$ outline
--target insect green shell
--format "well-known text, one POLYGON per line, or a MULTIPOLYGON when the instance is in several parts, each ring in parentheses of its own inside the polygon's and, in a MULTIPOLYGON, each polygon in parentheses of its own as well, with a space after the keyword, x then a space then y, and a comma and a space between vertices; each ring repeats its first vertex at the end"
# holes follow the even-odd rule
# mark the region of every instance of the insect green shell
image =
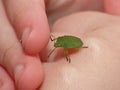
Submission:
POLYGON ((54 45, 54 47, 58 47, 71 48, 76 49, 82 47, 83 43, 81 39, 77 37, 73 36, 60 36, 62 37, 58 37, 54 45))
POLYGON ((77 37, 68 35, 62 36, 61 36, 57 38, 52 39, 52 35, 53 36, 52 34, 50 38, 51 38, 51 41, 57 41, 54 43, 54 47, 56 47, 49 53, 48 58, 56 48, 60 47, 64 48, 64 53, 68 62, 70 63, 71 61, 69 54, 68 48, 69 50, 69 48, 73 49, 77 49, 82 47, 85 48, 89 48, 87 46, 83 46, 83 43, 81 39, 77 37))

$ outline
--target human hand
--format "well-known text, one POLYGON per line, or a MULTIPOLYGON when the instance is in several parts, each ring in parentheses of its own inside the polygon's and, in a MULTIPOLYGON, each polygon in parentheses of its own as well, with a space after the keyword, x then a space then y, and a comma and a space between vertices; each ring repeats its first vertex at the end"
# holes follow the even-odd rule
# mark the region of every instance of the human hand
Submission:
MULTIPOLYGON (((20 30, 23 26, 24 25, 28 23, 23 23, 22 23, 26 16, 22 19, 14 16, 16 16, 15 9, 19 12, 20 10, 20 8, 16 8, 12 9, 13 7, 10 8, 11 5, 15 6, 20 7, 20 6, 15 4, 19 2, 14 1, 4 0, 4 4, 3 5, 3 1, 0 1, 0 39, 0 77, 0 89, 3 90, 34 90, 39 87, 43 80, 43 71, 42 66, 40 60, 37 55, 38 54, 29 55, 23 51, 23 49, 19 40, 21 40, 21 36, 22 29, 20 32, 19 30, 17 31, 16 25, 19 25, 18 29, 19 28, 20 30), (16 20, 20 21, 18 19, 22 20, 21 24, 16 21, 16 20), (7 10, 6 12, 5 12, 5 8, 7 10), (10 10, 8 10, 8 6, 10 10), (14 22, 11 21, 13 20, 14 22), (6 14, 7 11, 7 13, 7 15, 6 14), (17 32, 17 36, 16 34, 17 32), (3 70, 4 68, 5 70, 3 70), (6 72, 4 71, 6 70, 6 72), (12 13, 9 13, 10 12, 12 13), (8 18, 7 16, 8 15, 8 18)), ((49 30, 47 26, 48 24, 43 23, 46 25, 45 28, 44 27, 42 28, 47 30, 42 33, 38 32, 39 33, 43 35, 38 38, 45 40, 45 41, 40 40, 39 44, 39 50, 43 48, 47 43, 49 36, 49 30), (41 43, 43 44, 40 44, 41 43)), ((47 23, 47 21, 44 20, 42 21, 47 23)), ((22 11, 20 16, 24 13, 22 11)), ((18 0, 22 2, 24 0, 18 0)), ((25 6, 24 4, 28 3, 27 2, 22 5, 25 6)), ((33 30, 33 32, 35 31, 36 33, 36 30, 33 30)), ((33 37, 34 37, 34 35, 30 35, 33 37)), ((21 5, 20 2, 18 3, 21 5)), ((25 42, 23 41, 22 41, 23 43, 25 42)), ((24 9, 26 10, 25 7, 24 9)), ((44 14, 43 16, 45 17, 44 14)), ((40 27, 35 27, 38 28, 40 27)), ((30 12, 29 10, 28 12, 30 12)), ((29 23, 31 22, 27 22, 29 23)), ((30 45, 32 45, 31 43, 30 45)))
MULTIPOLYGON (((51 54, 50 58, 47 59, 51 62, 48 62, 44 63, 45 73, 46 76, 44 82, 41 87, 40 90, 120 90, 120 78, 119 80, 120 73, 120 69, 119 71, 120 65, 120 54, 119 56, 120 50, 120 46, 119 48, 120 42, 119 40, 120 36, 120 17, 96 12, 80 12, 82 13, 77 13, 63 18, 59 20, 54 24, 52 28, 52 32, 55 37, 57 37, 61 35, 67 35, 72 34, 72 35, 80 37, 83 41, 85 46, 88 46, 88 48, 82 48, 78 50, 80 51, 73 51, 70 55, 71 59, 71 63, 67 62, 65 57, 63 54, 63 50, 59 49, 57 49, 51 54)), ((48 53, 49 53, 50 50, 54 48, 53 45, 54 42, 50 42, 47 49, 42 51, 44 55, 48 53)), ((42 59, 46 59, 46 57, 41 57, 42 59)))
POLYGON ((3 90, 15 90, 14 86, 14 82, 12 80, 9 76, 7 72, 1 67, 3 66, 0 66, 0 89, 3 90))
MULTIPOLYGON (((17 87, 26 88, 30 88, 30 87, 34 88, 43 80, 42 75, 44 73, 40 73, 42 72, 41 65, 38 59, 27 55, 23 52, 19 42, 18 41, 14 32, 13 31, 15 30, 19 39, 21 40, 22 38, 22 44, 24 48, 24 50, 28 53, 36 53, 42 50, 47 42, 47 41, 49 37, 49 28, 47 23, 45 11, 44 6, 44 2, 42 1, 34 1, 34 0, 30 2, 29 1, 19 0, 17 2, 14 0, 5 0, 0 2, 2 7, 1 7, 1 21, 2 23, 1 30, 0 34, 6 33, 4 39, 1 34, 1 38, 2 42, 0 45, 1 55, 0 65, 1 63, 11 75, 13 79, 18 82, 20 80, 20 83, 16 83, 17 87), (29 67, 33 68, 25 71, 22 72, 27 72, 22 76, 20 73, 19 78, 15 78, 14 71, 15 70, 17 65, 19 65, 20 64, 25 64, 26 68, 25 66, 26 69, 28 64, 28 69, 29 67), (27 27, 25 26, 32 26, 33 24, 33 28, 31 29, 35 28, 33 33, 30 38, 29 36, 30 33, 27 27), (36 82, 39 81, 37 84, 33 82, 31 82, 30 76, 29 73, 34 73, 35 77, 34 79, 36 82), (8 18, 3 16, 5 16, 4 9, 5 6, 5 8, 7 12, 8 18), (5 58, 4 63, 3 62, 3 57, 6 50, 8 51, 4 58, 5 58), (36 61, 31 62, 27 59, 35 59, 36 61), (11 26, 10 25, 8 21, 9 21, 10 19, 10 21, 13 26, 11 26), (9 39, 5 39, 6 35, 8 37, 9 35, 9 39), (41 27, 44 31, 45 32, 40 31, 41 27), (23 78, 28 77, 28 79, 20 79, 23 78), (2 6, 2 2, 4 2, 4 7, 3 6, 2 6), (24 31, 26 32, 24 33, 26 34, 22 35, 24 31), (18 56, 16 57, 15 58, 15 53, 18 56), (38 34, 41 33, 42 37, 38 34), (11 47, 13 48, 9 50, 7 49, 11 48, 11 47), (35 73, 32 71, 36 70, 35 73), (5 22, 4 24, 3 26, 3 22, 5 22), (39 40, 37 39, 35 38, 39 38, 39 40), (15 44, 15 47, 12 47, 12 46, 14 46, 15 44), (14 30, 13 28, 11 27, 14 27, 14 30), (26 38, 29 37, 29 39, 26 38), (18 50, 15 49, 17 48, 18 50), (42 24, 41 22, 42 20, 42 24), (24 29, 25 27, 25 31, 24 29), (22 62, 21 60, 22 58, 22 62), (30 65, 31 63, 31 67, 30 65), (24 84, 23 82, 24 80, 24 84)), ((84 10, 93 9, 97 10, 101 10, 101 4, 99 3, 100 6, 96 5, 95 3, 101 2, 101 0, 95 1, 97 0, 91 0, 91 4, 86 1, 84 4, 80 0, 75 4, 72 5, 74 6, 70 8, 67 12, 67 14, 75 11, 84 10), (81 6, 79 8, 79 4, 80 2, 81 6), (90 5, 88 8, 88 4, 90 5)), ((54 21, 59 18, 57 13, 54 13, 57 11, 63 11, 63 8, 58 10, 58 9, 54 12, 53 12, 56 7, 55 7, 52 9, 50 9, 51 5, 48 4, 48 6, 50 10, 47 10, 49 14, 50 21, 54 21), (52 17, 56 16, 55 19, 52 17), (52 10, 52 14, 50 13, 52 10)), ((60 14, 59 12, 59 16, 66 15, 66 13, 67 7, 64 14, 60 14)), ((4 73, 3 71, 0 72, 4 73)), ((3 78, 2 81, 4 81, 3 78)))
MULTIPOLYGON (((15 89, 14 86, 14 80, 15 82, 15 87, 20 90, 28 90, 33 89, 40 85, 43 79, 43 71, 41 63, 39 59, 34 55, 30 56, 26 54, 27 53, 30 54, 35 54, 39 52, 44 48, 47 43, 49 36, 49 29, 46 16, 44 2, 43 0, 33 0, 29 2, 30 1, 24 0, 14 0, 2 0, 4 1, 0 1, 0 17, 1 15, 0 22, 1 23, 0 30, 1 28, 0 35, 0 39, 1 37, 0 44, 0 64, 2 65, 1 69, 2 69, 6 68, 4 69, 9 73, 6 73, 2 70, 0 72, 1 72, 0 76, 1 80, 0 82, 3 83, 0 87, 2 89, 3 87, 8 88, 12 90, 15 89), (18 40, 22 40, 22 46, 23 46, 26 53, 25 53, 24 52, 18 40), (5 82, 10 83, 7 87, 5 83, 5 82), (3 78, 4 75, 6 79, 3 78), (13 82, 11 79, 12 76, 13 82), (17 34, 17 38, 16 36, 15 34, 17 34), (7 12, 7 17, 6 15, 7 12)), ((101 9, 101 3, 99 8, 99 6, 94 6, 93 4, 99 2, 97 1, 91 0, 91 3, 88 9, 88 5, 87 1, 82 3, 78 1, 73 4, 72 3, 73 7, 69 6, 69 8, 68 13, 74 12, 75 11, 79 11, 80 8, 82 8, 81 10, 95 9, 97 10, 101 9), (78 6, 78 2, 80 3, 81 7, 78 6), (70 9, 73 11, 69 11, 70 9)), ((59 1, 57 4, 52 3, 55 5, 54 8, 51 3, 55 1, 54 0, 50 0, 49 4, 46 0, 47 5, 49 9, 47 9, 48 15, 48 16, 51 20, 54 15, 58 18, 53 19, 53 21, 59 18, 56 14, 58 13, 56 12, 52 12, 55 10, 63 12, 60 10, 62 9, 54 9, 58 7, 60 8, 64 6, 59 7, 59 1)), ((66 8, 64 12, 65 13, 68 8, 66 8)), ((65 6, 63 7, 66 7, 66 3, 65 6)), ((64 14, 62 13, 62 14, 60 16, 64 14)))

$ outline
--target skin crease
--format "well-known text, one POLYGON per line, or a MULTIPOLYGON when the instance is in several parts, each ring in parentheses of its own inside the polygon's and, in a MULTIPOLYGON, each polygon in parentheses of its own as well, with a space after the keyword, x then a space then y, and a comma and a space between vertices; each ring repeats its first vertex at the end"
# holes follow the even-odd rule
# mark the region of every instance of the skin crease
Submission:
MULTIPOLYGON (((0 55, 4 55, 4 51, 10 47, 16 42, 15 47, 7 51, 7 53, 4 58, 4 64, 0 59, 0 64, 8 70, 9 75, 2 70, 1 69, 0 73, 4 74, 0 76, 0 82, 1 83, 0 88, 2 90, 3 87, 9 88, 10 90, 14 90, 14 83, 17 90, 35 90, 39 85, 41 87, 40 90, 53 90, 57 87, 57 90, 61 89, 66 90, 66 88, 72 90, 80 88, 80 89, 84 89, 88 90, 89 87, 92 90, 97 90, 101 89, 108 90, 119 90, 119 85, 118 87, 119 81, 119 74, 118 70, 119 66, 119 60, 118 62, 119 57, 117 55, 119 52, 119 48, 115 48, 112 44, 113 44, 113 40, 116 46, 118 41, 114 36, 119 38, 118 32, 117 30, 115 34, 116 27, 116 23, 119 30, 119 17, 116 17, 102 14, 93 12, 80 14, 76 14, 75 12, 79 11, 92 10, 96 10, 100 11, 104 9, 102 5, 103 1, 101 0, 91 0, 91 4, 88 0, 76 0, 72 8, 69 4, 63 14, 63 9, 57 8, 53 14, 52 10, 47 10, 50 24, 51 22, 52 31, 56 36, 65 34, 69 32, 74 35, 78 34, 76 33, 79 29, 83 31, 80 31, 81 35, 76 35, 84 40, 87 45, 91 47, 91 49, 83 50, 75 53, 70 57, 76 59, 72 66, 67 64, 65 58, 60 58, 64 60, 59 60, 54 63, 44 63, 45 75, 45 80, 42 85, 40 84, 43 80, 43 75, 41 62, 39 62, 39 58, 35 55, 26 55, 22 50, 22 48, 16 36, 20 39, 21 37, 24 42, 23 45, 25 52, 30 53, 36 53, 42 50, 47 42, 49 37, 49 29, 44 10, 44 0, 33 0, 29 3, 29 1, 25 0, 18 0, 18 3, 14 0, 8 1, 10 0, 4 0, 4 4, 5 8, 8 18, 4 17, 5 16, 4 11, 0 12, 1 17, 0 22, 2 22, 0 29, 0 36, 8 34, 9 38, 5 38, 0 40, 0 55), (29 37, 29 28, 25 29, 28 33, 22 38, 22 34, 25 25, 33 25, 33 33, 27 43, 26 40, 28 34, 29 37), (62 20, 58 20, 52 27, 53 22, 65 15, 67 15, 74 12, 75 13, 73 16, 63 18, 62 20), (43 41, 44 45, 39 44, 42 42, 37 38, 45 38, 43 41), (98 23, 98 18, 96 21, 96 14, 101 17, 98 23), (60 16, 56 16, 58 15, 56 11, 62 12, 60 16), (7 82, 10 84, 7 86, 5 86, 3 82, 7 82), (19 75, 14 75, 14 70, 17 71, 19 75), (112 37, 108 34, 108 30, 112 31, 111 33, 112 37), (48 37, 40 37, 39 33, 43 33, 42 35, 48 37), (6 77, 10 78, 7 81, 1 78, 5 78, 6 77), (100 53, 102 56, 105 52, 105 56, 98 57, 100 53), (16 70, 16 66, 20 64, 20 67, 16 70), (22 68, 22 74, 18 71, 22 68), (79 16, 84 19, 78 20, 79 16), (109 24, 104 26, 103 22, 109 24), (96 5, 99 1, 100 6, 96 5), (31 7, 31 2, 33 5, 34 8, 31 7), (41 32, 40 30, 45 30, 45 32, 41 32), (76 27, 76 23, 79 26, 81 27, 76 27), (96 30, 96 32, 92 33, 93 30, 96 30), (94 62, 91 62, 90 59, 94 60, 94 62), (29 9, 29 5, 32 9, 33 10, 29 9), (82 61, 76 58, 83 59, 82 61), (38 1, 40 5, 36 4, 38 1), (87 82, 88 87, 85 86, 87 82), (16 35, 12 32, 15 31, 16 35), (74 19, 75 16, 78 19, 74 19), (73 26, 73 20, 75 24, 73 26), (110 23, 111 20, 114 23, 110 23), (102 88, 98 88, 99 85, 102 88), (23 1, 24 3, 19 4, 23 1), (40 23, 44 20, 45 22, 40 23), (11 23, 9 25, 8 21, 11 23), (15 56, 16 52, 18 54, 15 56), (77 84, 72 84, 76 82, 77 84), (92 17, 90 20, 90 16, 92 17), (65 20, 66 22, 64 22, 64 18, 65 20), (36 41, 40 41, 39 43, 36 41), (86 54, 88 55, 86 58, 86 54), (33 76, 34 74, 34 78, 32 78, 33 76), (13 80, 11 80, 11 76, 12 78, 13 80), (91 84, 91 80, 93 81, 91 84), (58 72, 55 71, 58 70, 58 72), (7 76, 10 75, 10 77, 7 76), (15 84, 14 82, 15 78, 15 84), (16 7, 13 6, 18 6, 16 7), (97 63, 96 61, 97 58, 97 63), (84 1, 84 5, 83 2, 84 1)), ((108 10, 109 6, 112 7, 111 4, 106 3, 105 5, 107 5, 106 12, 110 13, 110 15, 113 11, 115 15, 120 15, 112 9, 108 10)), ((55 59, 51 57, 50 62, 55 59)), ((0 11, 4 8, 1 6, 0 11)), ((49 1, 52 3, 54 0, 49 1)), ((55 7, 52 4, 51 7, 55 7)), ((48 5, 50 7, 48 2, 47 6, 48 5)), ((1 4, 2 0, 0 3, 1 4)))
POLYGON ((1 67, 0 68, 0 72, 3 72, 1 73, 0 74, 0 89, 3 90, 10 90, 8 89, 14 90, 14 84, 8 74, 9 73, 5 73, 7 72, 1 67), (1 79, 1 77, 2 77, 2 78, 1 79), (6 78, 3 78, 4 77, 6 78), (2 86, 2 87, 1 88, 1 86, 2 86))

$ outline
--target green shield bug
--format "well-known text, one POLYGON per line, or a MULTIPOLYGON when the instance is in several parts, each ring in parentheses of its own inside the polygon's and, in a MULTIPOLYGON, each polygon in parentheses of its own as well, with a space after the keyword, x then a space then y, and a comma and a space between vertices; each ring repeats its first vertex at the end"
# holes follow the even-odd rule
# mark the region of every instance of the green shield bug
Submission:
POLYGON ((55 48, 49 53, 48 58, 50 56, 55 49, 59 47, 63 47, 64 49, 64 53, 68 62, 70 63, 71 61, 69 54, 68 49, 78 49, 82 47, 85 48, 89 48, 87 46, 83 46, 83 43, 81 39, 77 37, 69 35, 66 35, 55 38, 51 38, 55 36, 51 35, 50 37, 51 41, 55 41, 54 46, 55 48))

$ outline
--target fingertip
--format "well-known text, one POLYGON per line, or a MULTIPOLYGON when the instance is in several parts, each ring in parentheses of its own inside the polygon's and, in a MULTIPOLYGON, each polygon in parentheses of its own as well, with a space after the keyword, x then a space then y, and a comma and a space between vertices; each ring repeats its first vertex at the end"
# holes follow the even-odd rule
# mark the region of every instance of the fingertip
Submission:
POLYGON ((104 0, 104 8, 105 12, 115 15, 120 15, 120 8, 119 10, 120 6, 120 0, 104 0))
POLYGON ((45 30, 39 30, 36 28, 35 27, 33 31, 32 29, 32 31, 29 35, 26 41, 24 43, 23 41, 23 45, 22 43, 24 49, 26 53, 30 54, 34 54, 39 53, 44 47, 45 49, 45 47, 47 44, 49 40, 50 32, 49 31, 44 29, 45 30))
POLYGON ((36 60, 30 60, 29 58, 29 62, 26 62, 28 63, 24 64, 23 68, 21 65, 20 67, 20 68, 19 68, 17 73, 15 73, 15 79, 17 86, 17 90, 36 90, 36 88, 38 88, 41 84, 43 80, 44 74, 43 76, 43 72, 42 65, 41 66, 39 59, 38 61, 36 60), (21 69, 22 71, 19 70, 21 69))
POLYGON ((21 38, 23 42, 23 44, 22 44, 26 53, 30 54, 34 54, 39 53, 47 44, 49 39, 50 29, 49 31, 49 26, 47 20, 47 18, 44 11, 41 11, 41 13, 38 13, 38 16, 34 15, 28 16, 28 17, 24 22, 24 20, 19 23, 23 24, 23 26, 21 25, 22 28, 21 28, 23 32, 22 31, 21 38))
POLYGON ((32 1, 26 0, 18 0, 17 2, 14 0, 10 1, 4 1, 5 3, 6 10, 8 14, 8 18, 9 17, 11 22, 15 29, 16 33, 18 37, 22 42, 22 46, 23 46, 26 53, 31 54, 35 54, 39 52, 44 48, 48 41, 49 33, 50 33, 49 28, 48 22, 46 14, 44 0, 30 0, 32 1))

